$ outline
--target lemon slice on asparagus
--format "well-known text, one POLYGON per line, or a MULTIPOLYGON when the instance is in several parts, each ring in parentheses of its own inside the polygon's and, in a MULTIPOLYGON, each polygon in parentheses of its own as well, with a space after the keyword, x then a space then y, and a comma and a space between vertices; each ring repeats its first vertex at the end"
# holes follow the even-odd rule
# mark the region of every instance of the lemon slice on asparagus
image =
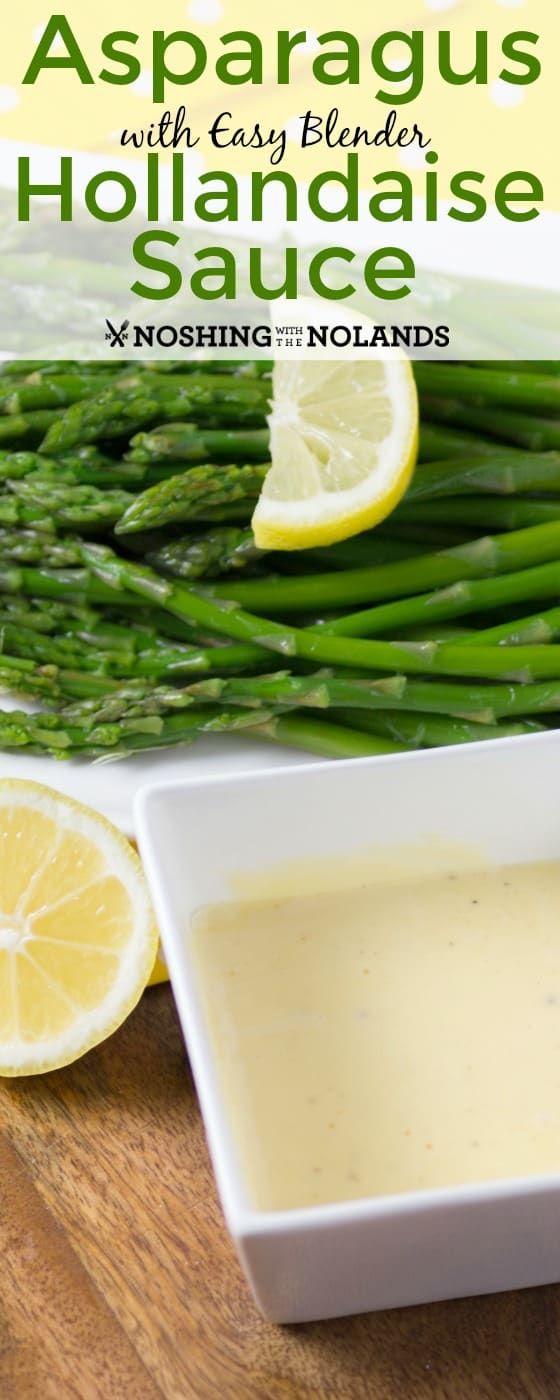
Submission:
POLYGON ((100 815, 53 790, 31 782, 5 780, 0 782, 0 1076, 14 1076, 44 1072, 70 1063, 115 1031, 138 1001, 153 969, 158 943, 147 887, 138 856, 124 836, 100 815))
POLYGON ((259 548, 292 550, 331 544, 374 526, 390 514, 406 491, 414 469, 418 446, 418 401, 411 364, 403 355, 386 360, 278 360, 274 367, 272 411, 269 419, 271 463, 252 521, 256 544, 259 548))

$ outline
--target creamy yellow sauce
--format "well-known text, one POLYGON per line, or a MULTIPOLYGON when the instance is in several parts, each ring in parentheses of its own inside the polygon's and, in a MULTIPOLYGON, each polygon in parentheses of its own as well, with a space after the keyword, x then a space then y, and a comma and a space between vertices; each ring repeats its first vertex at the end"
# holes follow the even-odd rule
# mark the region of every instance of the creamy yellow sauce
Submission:
POLYGON ((201 909, 193 919, 192 936, 196 973, 208 1018, 226 1105, 252 1202, 262 1209, 283 1209, 382 1194, 560 1170, 560 862, 433 874, 295 898, 226 903, 201 909))

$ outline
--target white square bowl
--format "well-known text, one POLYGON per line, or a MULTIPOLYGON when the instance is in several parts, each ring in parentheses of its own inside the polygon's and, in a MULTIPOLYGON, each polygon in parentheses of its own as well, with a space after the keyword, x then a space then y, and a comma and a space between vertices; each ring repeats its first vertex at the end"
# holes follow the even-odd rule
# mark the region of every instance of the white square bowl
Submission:
POLYGON ((497 865, 560 858, 560 733, 553 733, 430 752, 289 768, 252 775, 172 783, 143 790, 136 803, 137 835, 153 897, 182 1027, 194 1074, 225 1217, 259 1308, 272 1321, 288 1323, 553 1282, 560 1279, 560 1160, 557 1175, 512 1179, 275 1212, 257 1211, 249 1201, 231 1131, 189 949, 190 917, 199 906, 231 898, 237 876, 262 873, 285 862, 359 856, 375 847, 377 853, 433 838, 476 847, 483 858, 497 865))

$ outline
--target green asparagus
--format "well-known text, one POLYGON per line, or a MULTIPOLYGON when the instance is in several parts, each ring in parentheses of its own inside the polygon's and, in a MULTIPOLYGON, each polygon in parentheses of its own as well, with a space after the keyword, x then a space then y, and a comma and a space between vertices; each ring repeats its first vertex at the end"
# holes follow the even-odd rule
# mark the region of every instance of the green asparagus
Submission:
POLYGON ((501 499, 483 496, 437 499, 409 504, 405 501, 390 517, 393 530, 397 530, 403 522, 416 522, 429 524, 458 525, 510 531, 560 519, 560 498, 552 500, 539 500, 532 498, 501 499))
POLYGON ((269 435, 267 429, 204 429, 193 423, 168 423, 151 431, 137 434, 131 438, 131 449, 126 455, 127 462, 150 465, 174 462, 188 464, 211 462, 266 462, 269 456, 269 435))
POLYGON ((247 502, 253 504, 257 500, 267 472, 267 466, 255 464, 244 465, 192 467, 189 471, 173 476, 133 498, 118 523, 117 533, 124 535, 144 530, 159 529, 167 524, 205 518, 207 511, 247 502))
POLYGON ((82 560, 104 584, 140 595, 188 622, 194 622, 235 640, 252 642, 263 649, 323 664, 377 671, 401 670, 406 674, 431 673, 453 676, 508 679, 526 682, 560 676, 560 647, 475 647, 468 649, 452 643, 402 643, 370 641, 296 629, 246 612, 227 600, 206 598, 175 582, 165 581, 148 568, 118 557, 106 546, 83 543, 82 560))
POLYGON ((560 382, 557 377, 498 370, 490 371, 469 366, 418 361, 413 367, 419 391, 426 393, 479 401, 484 404, 510 405, 517 409, 560 411, 560 382))
POLYGON ((418 458, 420 463, 461 458, 469 458, 493 456, 496 451, 496 443, 470 432, 460 432, 436 422, 422 421, 420 427, 419 453, 418 458))
POLYGON ((241 605, 277 613, 324 608, 342 608, 348 605, 364 605, 378 600, 402 597, 454 583, 459 579, 487 577, 524 568, 560 558, 560 522, 553 522, 500 536, 479 538, 470 543, 432 554, 340 574, 321 574, 295 578, 242 580, 208 585, 204 592, 218 600, 232 599, 241 605))
POLYGON ((98 375, 94 376, 74 374, 54 376, 44 379, 39 374, 34 377, 34 382, 28 381, 13 388, 10 392, 0 395, 0 414, 24 415, 29 411, 40 410, 67 406, 88 397, 99 391, 103 383, 107 384, 111 382, 109 376, 98 375))
POLYGON ((420 466, 403 502, 382 526, 330 548, 264 555, 255 546, 248 522, 268 466, 269 365, 187 361, 141 364, 116 360, 109 362, 29 362, 3 366, 0 381, 0 687, 40 702, 42 714, 0 713, 0 747, 20 747, 32 753, 96 758, 191 742, 200 733, 242 730, 249 736, 342 758, 533 733, 560 720, 560 507, 560 374, 555 363, 418 364, 421 403, 420 466), (117 532, 123 557, 103 543, 117 532), (281 656, 289 669, 269 673, 281 656))
POLYGON ((214 420, 254 427, 264 427, 268 401, 265 381, 250 382, 237 379, 229 383, 225 377, 194 375, 177 385, 172 377, 161 385, 146 383, 145 387, 128 389, 109 386, 93 397, 71 406, 51 422, 42 444, 42 452, 55 456, 76 446, 111 439, 128 438, 142 427, 182 418, 191 419, 215 426, 214 420))
POLYGON ((374 636, 424 624, 436 623, 513 604, 560 596, 560 561, 485 579, 459 580, 443 589, 359 611, 334 620, 320 629, 334 635, 348 636, 374 636))
POLYGON ((187 535, 170 541, 146 554, 147 561, 156 571, 179 578, 193 579, 241 570, 258 562, 265 556, 255 545, 252 530, 232 527, 223 527, 200 534, 187 535))
POLYGON ((406 494, 406 504, 442 497, 462 496, 479 493, 514 495, 529 491, 543 494, 560 492, 560 453, 554 452, 535 454, 511 451, 488 459, 479 458, 444 461, 424 465, 416 474, 406 494))
POLYGON ((334 713, 334 719, 365 732, 379 735, 416 748, 448 746, 515 737, 525 734, 543 731, 544 726, 535 721, 524 721, 513 724, 480 724, 445 716, 418 713, 414 715, 391 710, 368 713, 364 711, 341 710, 334 713))
POLYGON ((56 410, 39 410, 34 412, 29 412, 24 415, 0 417, 0 447, 8 445, 18 447, 37 447, 58 421, 60 416, 56 410))
POLYGON ((50 534, 31 529, 23 530, 12 530, 0 527, 0 556, 3 562, 12 562, 61 568, 71 567, 80 563, 76 549, 70 540, 57 538, 55 534, 50 534))
MULTIPOLYGON (((516 645, 543 644, 560 639, 560 608, 556 607, 537 614, 526 616, 500 624, 490 628, 480 629, 477 634, 477 639, 483 643, 516 645)), ((473 638, 470 632, 462 640, 464 645, 471 645, 473 638)))
POLYGON ((536 452, 560 448, 560 422, 552 418, 538 417, 511 410, 503 409, 429 395, 422 395, 422 414, 429 423, 451 425, 482 433, 508 444, 536 452))
POLYGON ((256 738, 266 739, 332 757, 357 757, 398 752, 405 746, 378 736, 367 736, 339 726, 295 716, 272 716, 265 711, 256 713, 245 710, 211 710, 205 709, 162 719, 131 721, 99 726, 85 732, 67 725, 57 716, 30 716, 23 712, 0 712, 0 748, 25 749, 33 753, 47 754, 53 758, 123 756, 136 752, 187 744, 200 735, 244 730, 256 738))
MULTIPOLYGON (((376 680, 353 677, 346 680, 331 671, 325 669, 308 676, 298 676, 287 671, 270 674, 233 677, 217 676, 179 688, 168 684, 149 686, 137 677, 117 683, 95 676, 81 677, 82 690, 75 700, 65 702, 60 715, 84 728, 103 723, 165 715, 205 704, 226 704, 249 709, 271 708, 277 713, 305 709, 375 713, 388 711, 459 718, 482 728, 497 725, 500 718, 518 718, 534 714, 544 714, 560 710, 560 683, 549 683, 481 686, 437 680, 419 681, 396 674, 376 680)), ((63 684, 73 689, 76 678, 59 672, 63 684)), ((33 667, 26 662, 25 675, 33 674, 33 667)))
POLYGON ((45 482, 28 476, 8 484, 22 505, 42 510, 54 524, 74 529, 107 529, 121 520, 135 499, 130 493, 115 489, 101 490, 91 486, 70 486, 63 482, 59 486, 49 480, 45 482))

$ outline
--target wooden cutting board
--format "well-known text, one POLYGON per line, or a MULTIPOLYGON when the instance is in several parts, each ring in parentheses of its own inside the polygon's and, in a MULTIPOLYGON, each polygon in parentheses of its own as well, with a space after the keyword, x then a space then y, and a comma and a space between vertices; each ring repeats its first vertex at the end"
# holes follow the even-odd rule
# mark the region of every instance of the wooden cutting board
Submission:
POLYGON ((549 1288, 283 1329, 262 1321, 250 1298, 221 1219, 195 1097, 168 987, 149 992, 124 1029, 73 1068, 38 1079, 0 1082, 0 1400, 265 1400, 317 1397, 339 1400, 554 1400, 560 1393, 560 1288, 549 1288))

